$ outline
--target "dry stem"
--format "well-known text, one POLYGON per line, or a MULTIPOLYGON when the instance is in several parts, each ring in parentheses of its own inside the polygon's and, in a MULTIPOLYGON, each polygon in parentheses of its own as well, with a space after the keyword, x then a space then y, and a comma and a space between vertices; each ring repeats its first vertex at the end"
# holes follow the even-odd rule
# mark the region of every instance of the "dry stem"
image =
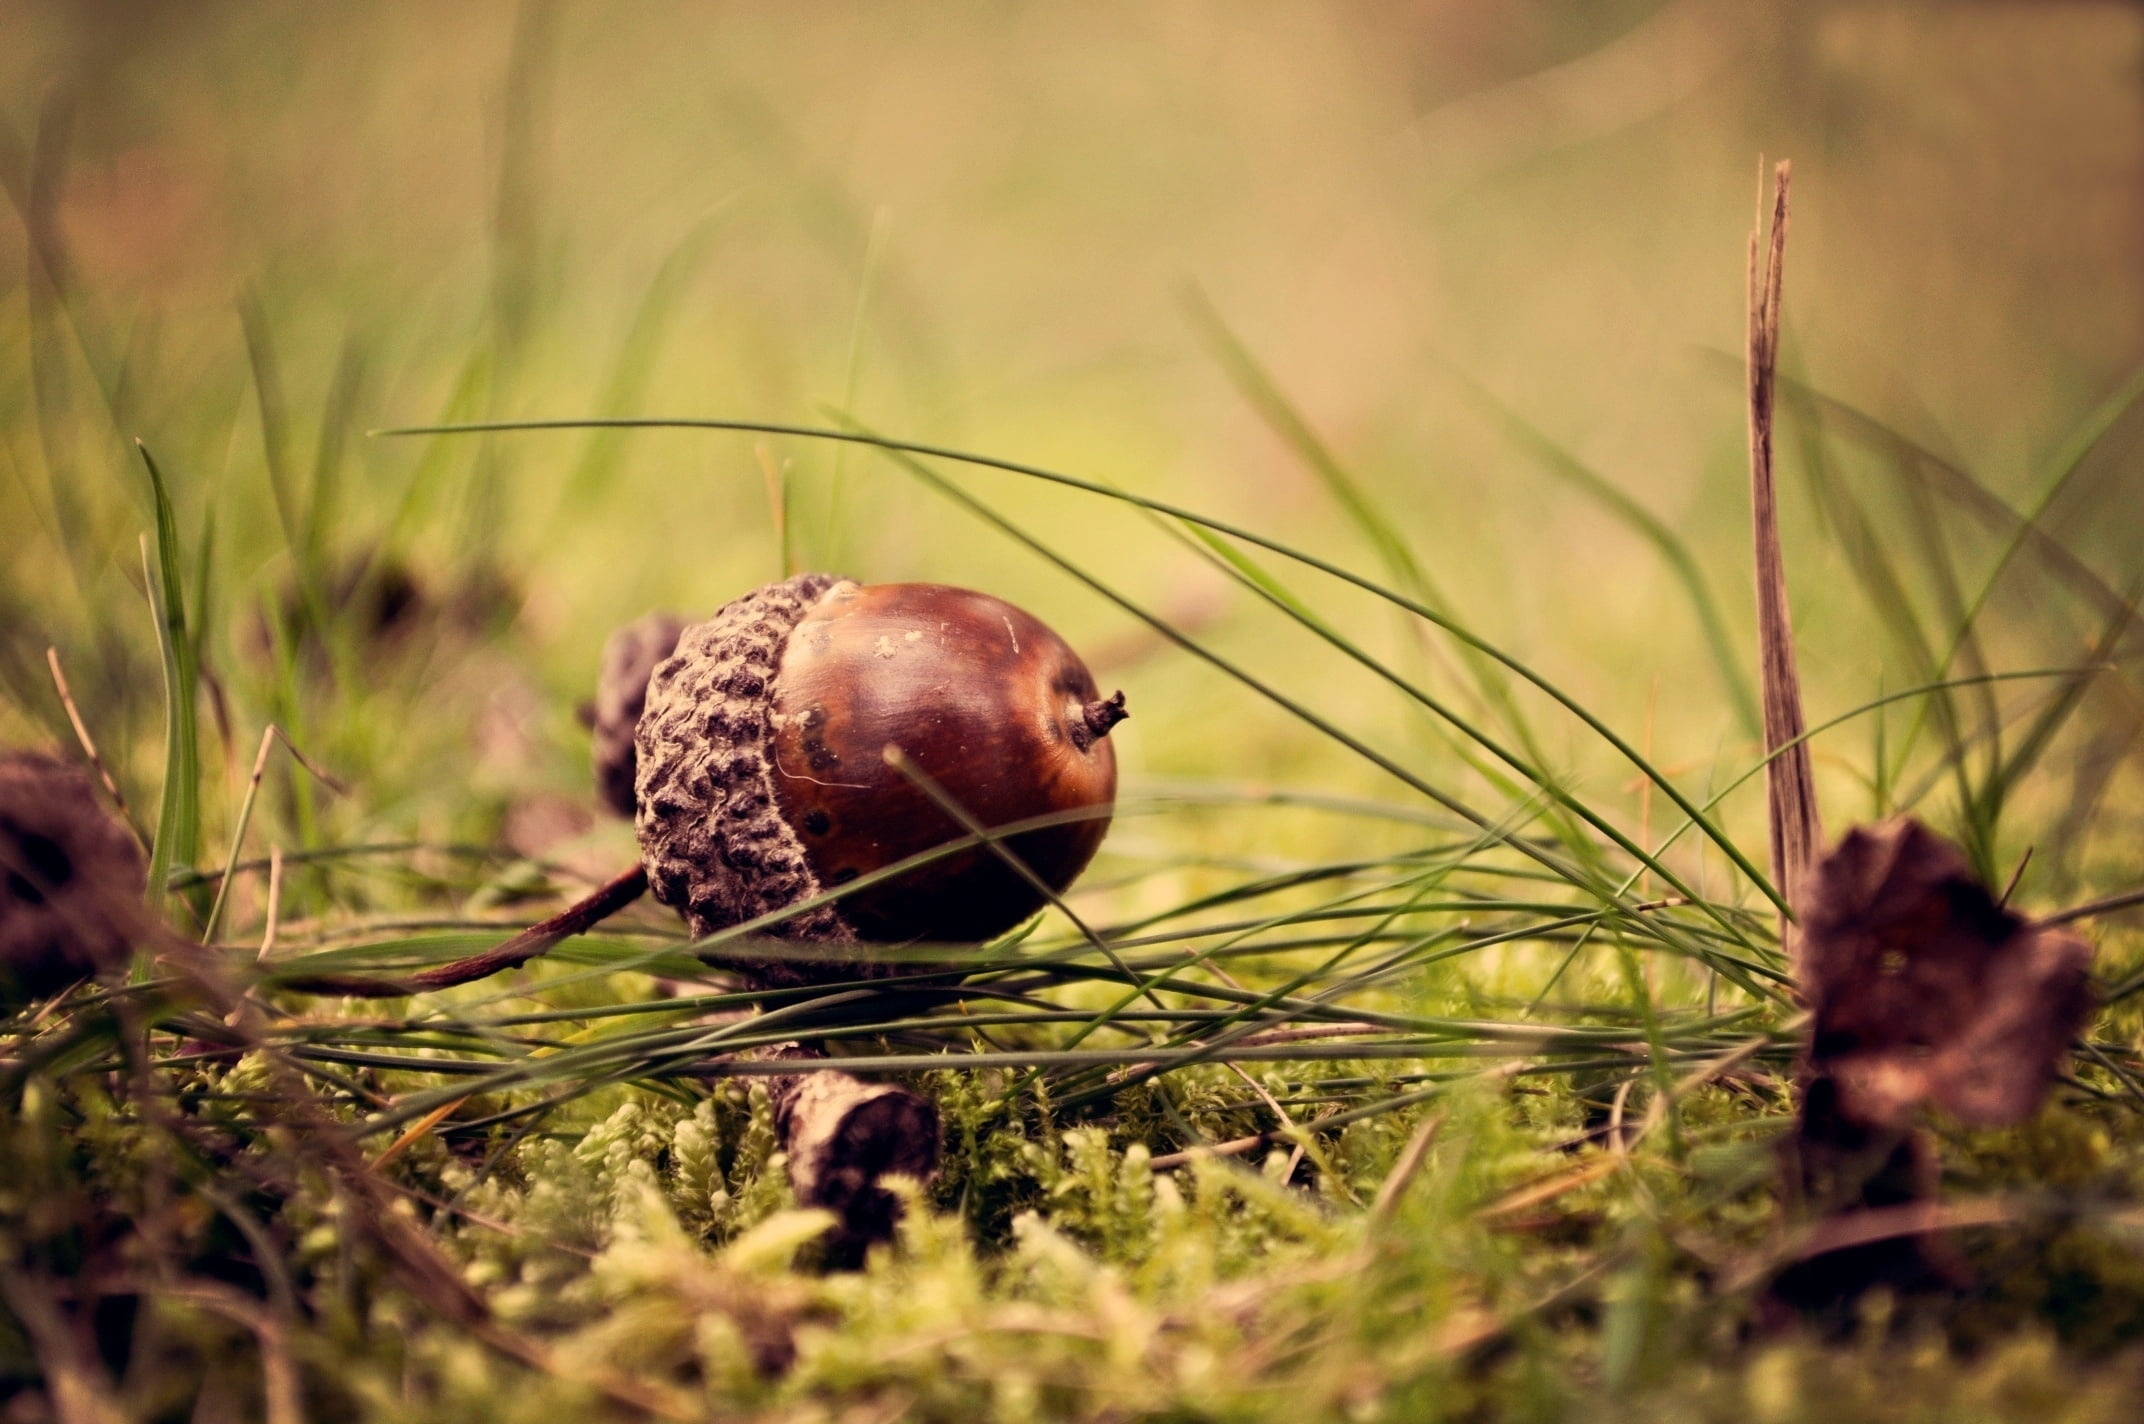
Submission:
POLYGON ((468 983, 515 967, 541 956, 566 939, 581 934, 638 899, 648 889, 645 868, 636 864, 569 908, 533 926, 492 949, 411 976, 410 983, 422 992, 468 983))
MULTIPOLYGON (((1789 210, 1790 163, 1780 162, 1775 169, 1774 200, 1769 236, 1760 261, 1761 222, 1749 239, 1748 298, 1748 382, 1750 458, 1761 683, 1767 771, 1770 867, 1776 888, 1789 907, 1797 906, 1805 879, 1822 843, 1822 831, 1808 747, 1779 535, 1773 462, 1774 380, 1779 340, 1783 261, 1789 210)), ((1791 965, 1798 962, 1797 932, 1789 913, 1781 913, 1780 936, 1791 965)))

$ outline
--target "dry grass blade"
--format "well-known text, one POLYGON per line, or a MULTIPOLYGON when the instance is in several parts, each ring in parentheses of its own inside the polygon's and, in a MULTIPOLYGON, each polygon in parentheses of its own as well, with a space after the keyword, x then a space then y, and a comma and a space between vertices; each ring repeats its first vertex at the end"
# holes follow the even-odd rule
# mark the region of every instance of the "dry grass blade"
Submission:
POLYGON ((141 832, 134 825, 130 809, 119 786, 102 757, 80 712, 63 671, 56 646, 48 646, 46 652, 48 667, 65 712, 81 747, 122 820, 141 839, 141 832))
MULTIPOLYGON (((1750 455, 1762 703, 1766 753, 1772 757, 1767 770, 1770 864, 1774 884, 1789 907, 1796 905, 1802 884, 1823 839, 1808 747, 1779 535, 1773 461, 1774 381, 1779 340, 1784 249, 1789 211, 1790 164, 1782 161, 1775 169, 1773 207, 1768 242, 1760 224, 1749 237, 1748 380, 1750 455)), ((1795 930, 1790 918, 1781 914, 1781 939, 1792 963, 1796 956, 1795 930)))
MULTIPOLYGON (((277 725, 272 722, 265 727, 238 814, 230 852, 200 936, 202 943, 213 943, 230 888, 236 877, 234 873, 273 746, 280 741, 301 767, 337 796, 346 794, 347 788, 307 758, 277 725)), ((271 857, 271 871, 275 872, 277 862, 271 857)))
POLYGON ((2144 889, 2133 889, 2128 891, 2091 901, 2041 918, 2036 922, 2039 927, 2051 927, 2110 914, 2144 904, 2144 889))
POLYGON ((1152 1157, 1148 1164, 1151 1170, 1157 1172, 1172 1170, 1202 1158, 1216 1158, 1242 1155, 1281 1140, 1284 1134, 1276 1132, 1261 1132, 1219 1143, 1206 1145, 1152 1157))
POLYGON ((50 1281, 21 1275, 11 1268, 0 1272, 0 1297, 14 1317, 44 1377, 44 1384, 53 1413, 65 1424, 118 1424, 129 1416, 117 1400, 114 1382, 80 1331, 74 1330, 57 1307, 50 1281))
POLYGON ((1416 1177, 1448 1116, 1447 1112, 1435 1112, 1425 1116, 1417 1126, 1379 1190, 1369 1211, 1372 1221, 1380 1224, 1389 1220, 1412 1181, 1416 1177))

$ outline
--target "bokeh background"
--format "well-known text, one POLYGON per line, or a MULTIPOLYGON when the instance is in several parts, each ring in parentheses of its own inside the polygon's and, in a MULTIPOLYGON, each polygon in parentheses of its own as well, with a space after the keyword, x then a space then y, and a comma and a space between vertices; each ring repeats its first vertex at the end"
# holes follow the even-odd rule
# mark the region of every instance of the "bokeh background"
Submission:
MULTIPOLYGON (((1612 485, 1686 549, 1735 655, 1753 669, 1741 359, 1745 252, 1765 161, 1792 159, 1796 194, 1786 278, 1786 371, 1870 419, 1803 420, 1785 442, 1789 564, 1814 718, 1914 682, 1810 473, 1861 491, 1871 530, 1920 581, 1900 590, 1941 646, 1944 599, 1968 598, 2015 532, 1909 476, 1932 458, 2022 511, 2105 423, 2144 356, 2144 7, 2111 3, 1205 3, 174 5, 5 0, 0 17, 0 521, 0 728, 10 742, 68 737, 43 662, 54 644, 136 805, 152 805, 162 763, 161 691, 136 545, 150 512, 134 436, 169 474, 197 586, 211 756, 233 798, 268 718, 361 788, 336 800, 294 783, 265 814, 282 838, 399 832, 624 851, 627 833, 588 818, 579 701, 608 628, 655 605, 704 611, 782 568, 767 471, 782 472, 796 564, 990 587, 1056 624, 1132 696, 1120 747, 1134 786, 1205 777, 1391 795, 1390 782, 866 452, 791 438, 671 433, 379 439, 371 428, 443 420, 659 414, 838 423, 1022 459, 1200 508, 1374 574, 1386 565, 1305 452, 1306 431, 1392 524, 1450 611, 1557 680, 1699 790, 1750 763, 1754 741, 1680 571, 1600 487, 1612 485), (1261 403, 1231 341, 1257 363, 1304 430, 1261 403)), ((1255 666, 1346 726, 1481 791, 1414 709, 1258 607, 1165 529, 1099 499, 966 472, 965 485, 1140 601, 1255 666)), ((2131 430, 2117 417, 2047 524, 2107 588, 2133 593, 2144 521, 2131 430)), ((2105 612, 2026 558, 1990 599, 1988 666, 2048 666, 2084 657, 2105 612)), ((2095 698, 2057 812, 2090 785, 2109 860, 2134 867, 2134 798, 2100 799, 2135 743, 2138 697, 2120 680, 2095 698)), ((1292 587, 1370 647, 1479 703, 1464 667, 1371 602, 1288 571, 1292 587)), ((1596 740, 1544 714, 1545 752, 1590 800, 1638 822, 1642 796, 1596 740)), ((1825 740, 1820 761, 1836 818, 1886 808, 1865 722, 1825 740)), ((1753 792, 1729 816, 1762 825, 1753 792)))

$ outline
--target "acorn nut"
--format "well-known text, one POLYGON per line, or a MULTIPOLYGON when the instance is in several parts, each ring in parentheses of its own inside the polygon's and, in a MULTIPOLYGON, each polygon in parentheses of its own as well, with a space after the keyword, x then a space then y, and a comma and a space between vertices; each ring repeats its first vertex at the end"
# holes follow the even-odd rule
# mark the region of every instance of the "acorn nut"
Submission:
MULTIPOLYGON (((982 593, 932 584, 861 585, 825 574, 805 574, 752 591, 682 633, 648 682, 634 740, 636 826, 652 890, 703 935, 788 907, 966 834, 929 791, 885 759, 892 746, 974 820, 992 828, 1062 813, 1064 821, 1010 835, 1002 844, 1054 892, 1072 883, 1106 834, 1117 774, 1108 731, 1125 716, 1122 693, 1103 700, 1084 664, 1054 632, 1020 609, 982 593)), ((1043 895, 989 846, 973 846, 779 923, 771 935, 817 943, 984 940, 1012 928, 1046 903, 1043 895)), ((771 962, 749 971, 768 986, 857 977, 867 966, 791 963, 771 962)), ((668 632, 653 626, 627 640, 636 649, 668 632)))

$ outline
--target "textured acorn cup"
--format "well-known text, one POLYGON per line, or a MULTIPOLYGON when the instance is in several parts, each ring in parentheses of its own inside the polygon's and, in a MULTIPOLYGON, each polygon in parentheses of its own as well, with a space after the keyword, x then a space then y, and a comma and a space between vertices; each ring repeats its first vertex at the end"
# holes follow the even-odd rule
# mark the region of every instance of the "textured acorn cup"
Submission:
MULTIPOLYGON (((655 894, 683 911, 702 935, 786 907, 968 834, 954 815, 885 757, 892 746, 978 824, 993 828, 1061 814, 1065 821, 1011 835, 1005 847, 1054 891, 1071 884, 1105 836, 1116 780, 1108 730, 1125 715, 1121 696, 1101 700, 1089 672, 1065 643, 1030 614, 988 595, 932 584, 861 585, 806 574, 747 594, 685 633, 652 678, 636 736, 639 833, 655 894)), ((1011 928, 1043 905, 1045 896, 987 846, 969 847, 785 923, 774 933, 812 941, 979 941, 1011 928)), ((764 978, 815 977, 771 970, 764 978)))

